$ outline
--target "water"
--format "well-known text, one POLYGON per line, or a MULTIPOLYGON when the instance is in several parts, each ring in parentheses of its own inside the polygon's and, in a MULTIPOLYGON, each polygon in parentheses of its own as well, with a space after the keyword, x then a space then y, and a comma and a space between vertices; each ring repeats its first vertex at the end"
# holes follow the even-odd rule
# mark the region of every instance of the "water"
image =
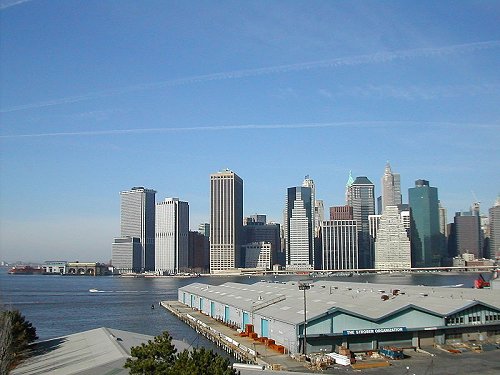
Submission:
MULTIPOLYGON (((18 309, 36 328, 40 341, 101 327, 106 327, 155 336, 166 330, 176 339, 190 343, 212 347, 210 343, 158 305, 160 300, 177 300, 177 288, 193 282, 219 284, 230 281, 235 282, 251 283, 264 279, 270 281, 300 280, 305 276, 211 277, 189 278, 131 278, 109 277, 28 275, 8 275, 6 269, 0 269, 0 302, 8 307, 18 309), (99 292, 88 292, 96 288, 99 292)), ((403 276, 377 275, 362 275, 350 277, 331 277, 327 280, 386 283, 393 285, 432 285, 436 286, 464 284, 463 287, 471 287, 478 274, 453 274, 449 273, 435 274, 422 273, 403 276)))

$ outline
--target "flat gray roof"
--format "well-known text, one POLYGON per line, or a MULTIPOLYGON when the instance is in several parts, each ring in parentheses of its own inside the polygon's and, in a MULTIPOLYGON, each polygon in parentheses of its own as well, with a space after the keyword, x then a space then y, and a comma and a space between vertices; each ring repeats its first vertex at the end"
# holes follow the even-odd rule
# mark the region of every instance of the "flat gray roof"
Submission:
MULTIPOLYGON (((406 285, 345 282, 326 280, 315 280, 310 282, 312 288, 307 291, 307 315, 309 320, 335 309, 349 312, 369 320, 376 321, 401 310, 413 307, 441 317, 447 316, 466 308, 480 303, 490 306, 500 312, 500 290, 406 285), (383 293, 389 296, 387 300, 382 300, 383 293), (399 294, 393 295, 395 289, 399 289, 399 294)), ((259 314, 290 323, 299 324, 303 322, 304 311, 303 306, 303 291, 298 290, 298 281, 284 283, 259 282, 252 284, 243 284, 230 282, 217 286, 206 284, 194 283, 179 289, 188 292, 251 312, 253 307, 270 305, 257 310, 259 314)))
MULTIPOLYGON (((105 374, 129 374, 128 369, 122 368, 130 354, 131 347, 140 345, 155 337, 146 335, 108 328, 98 328, 87 331, 44 341, 37 343, 32 356, 11 372, 13 374, 59 374, 63 375, 76 374, 86 375, 105 374)), ((179 352, 188 347, 184 342, 172 340, 179 352)))

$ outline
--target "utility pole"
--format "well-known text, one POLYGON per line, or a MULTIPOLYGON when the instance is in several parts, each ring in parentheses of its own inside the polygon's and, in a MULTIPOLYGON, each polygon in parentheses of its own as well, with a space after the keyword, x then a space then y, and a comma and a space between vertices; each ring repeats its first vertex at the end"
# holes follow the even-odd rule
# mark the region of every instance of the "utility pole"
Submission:
POLYGON ((305 357, 307 353, 306 347, 307 343, 307 329, 306 324, 307 326, 306 303, 306 290, 310 289, 310 284, 306 282, 299 282, 299 290, 303 290, 304 310, 304 333, 303 344, 303 348, 302 352, 305 357))

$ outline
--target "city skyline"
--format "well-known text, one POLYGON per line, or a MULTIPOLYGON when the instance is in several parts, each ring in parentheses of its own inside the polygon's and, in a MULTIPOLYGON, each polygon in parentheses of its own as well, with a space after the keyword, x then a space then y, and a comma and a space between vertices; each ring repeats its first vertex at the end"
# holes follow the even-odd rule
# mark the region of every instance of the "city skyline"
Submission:
POLYGON ((324 201, 324 209, 345 204, 345 181, 351 169, 354 176, 365 176, 375 183, 375 197, 382 195, 379 183, 387 161, 399 175, 403 203, 408 202, 408 190, 418 178, 428 180, 439 189, 439 197, 451 223, 455 212, 467 210, 473 201, 481 201, 481 214, 487 214, 500 192, 499 158, 500 96, 500 31, 498 24, 500 4, 493 2, 341 2, 314 1, 315 6, 306 6, 301 2, 239 2, 218 4, 178 2, 24 1, 0 0, 0 60, 0 260, 34 262, 55 259, 108 261, 111 257, 111 239, 120 233, 120 202, 118 192, 139 185, 157 190, 160 197, 178 197, 190 205, 190 228, 195 230, 200 222, 209 222, 210 188, 206 176, 215 171, 231 167, 245 182, 244 216, 262 212, 271 221, 281 222, 287 187, 298 186, 307 174, 315 181, 316 199, 324 201))

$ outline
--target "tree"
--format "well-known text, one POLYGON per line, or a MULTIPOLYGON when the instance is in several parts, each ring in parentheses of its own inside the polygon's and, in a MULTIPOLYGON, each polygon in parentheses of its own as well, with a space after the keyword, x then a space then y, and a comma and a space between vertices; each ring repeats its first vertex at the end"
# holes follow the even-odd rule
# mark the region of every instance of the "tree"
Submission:
POLYGON ((236 373, 230 366, 229 360, 213 352, 204 348, 189 350, 176 354, 176 350, 172 343, 172 339, 168 332, 164 331, 161 336, 156 336, 153 341, 149 340, 147 344, 142 344, 131 349, 131 354, 132 358, 128 358, 124 367, 130 369, 130 374, 156 374, 179 375, 232 375, 236 373))
POLYGON ((0 354, 1 364, 1 370, 7 372, 14 367, 26 356, 30 344, 39 338, 36 334, 36 328, 17 310, 5 310, 1 312, 0 322, 1 326, 0 342, 1 344, 0 354))
POLYGON ((208 350, 204 348, 199 348, 191 350, 193 351, 185 350, 179 354, 175 363, 171 370, 171 374, 180 375, 232 375, 236 373, 230 366, 230 362, 228 359, 221 356, 211 350, 208 350))
POLYGON ((149 340, 147 344, 143 344, 131 348, 131 356, 134 358, 128 358, 124 367, 130 369, 130 374, 165 374, 174 364, 177 351, 171 341, 172 339, 168 332, 166 331, 159 336, 155 336, 154 341, 149 340))

